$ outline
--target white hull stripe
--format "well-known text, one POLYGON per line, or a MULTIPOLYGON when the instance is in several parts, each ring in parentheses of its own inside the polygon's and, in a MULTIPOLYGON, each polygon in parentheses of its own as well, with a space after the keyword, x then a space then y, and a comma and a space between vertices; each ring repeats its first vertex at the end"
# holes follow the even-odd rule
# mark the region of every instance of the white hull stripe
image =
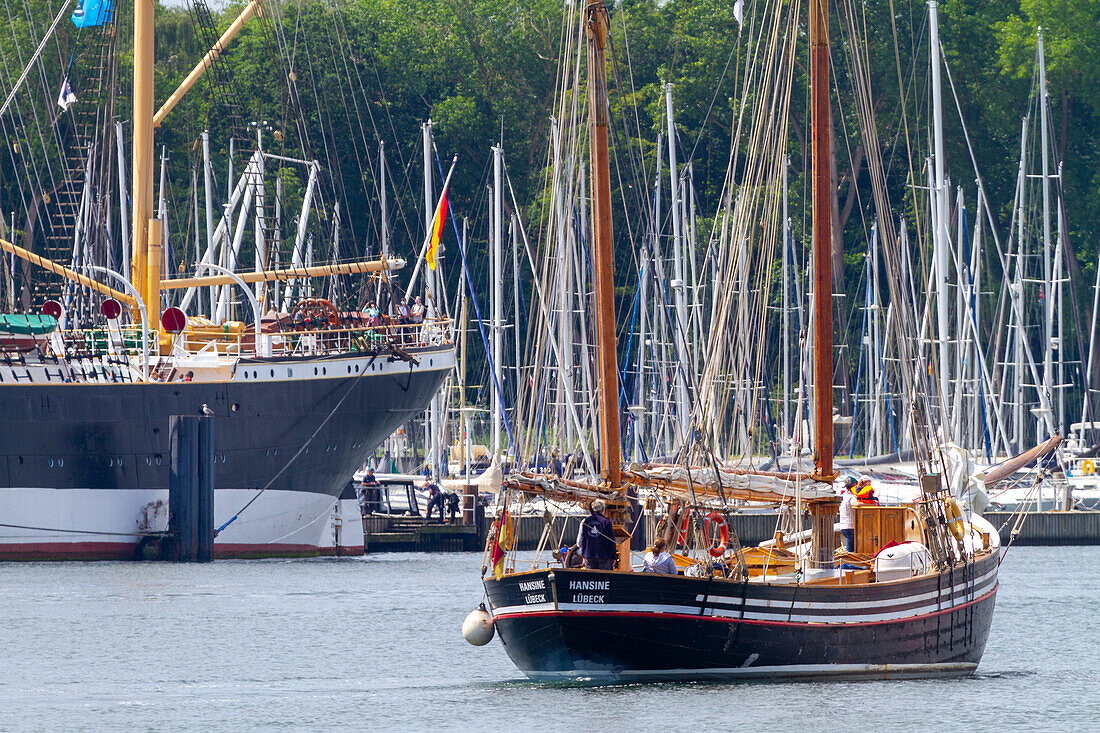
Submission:
MULTIPOLYGON (((901 620, 956 608, 985 595, 996 587, 996 577, 990 577, 965 597, 957 598, 954 602, 930 603, 919 607, 896 610, 886 609, 875 613, 830 615, 826 613, 810 614, 795 614, 789 612, 790 606, 783 608, 775 607, 774 612, 757 612, 707 607, 702 610, 697 606, 654 604, 591 604, 559 603, 556 610, 553 603, 509 606, 492 609, 494 616, 520 615, 551 612, 578 612, 671 614, 704 618, 719 618, 758 621, 801 623, 864 623, 872 621, 884 621, 901 620)), ((908 597, 895 600, 895 605, 911 602, 908 597)))
MULTIPOLYGON (((839 610, 876 608, 894 606, 900 602, 909 603, 921 601, 930 601, 970 591, 977 593, 979 588, 987 586, 990 580, 998 574, 996 567, 974 580, 959 582, 949 588, 904 597, 872 601, 842 602, 818 601, 798 601, 792 602, 773 599, 760 599, 748 598, 745 602, 746 606, 780 609, 784 611, 795 609, 839 610)), ((739 608, 742 604, 740 597, 697 594, 695 600, 701 603, 705 601, 708 605, 732 605, 739 608)))

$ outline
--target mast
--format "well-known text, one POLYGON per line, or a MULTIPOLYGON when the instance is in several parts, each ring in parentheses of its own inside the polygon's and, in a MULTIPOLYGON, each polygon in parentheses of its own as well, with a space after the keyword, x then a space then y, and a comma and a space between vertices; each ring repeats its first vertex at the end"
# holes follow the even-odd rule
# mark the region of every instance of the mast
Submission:
POLYGON ((829 66, 828 5, 826 0, 813 0, 810 10, 810 36, 811 52, 813 197, 814 279, 815 415, 815 473, 820 480, 832 481, 833 472, 832 319, 831 290, 832 286, 831 241, 830 157, 831 153, 829 103, 829 66))
POLYGON ((501 437, 503 410, 503 372, 501 363, 503 355, 502 331, 503 323, 503 266, 502 262, 503 234, 503 149, 495 145, 492 149, 494 165, 493 206, 492 217, 492 248, 490 265, 491 279, 493 283, 491 328, 492 334, 492 367, 494 375, 494 387, 490 390, 491 400, 492 450, 494 457, 501 455, 502 444, 501 437))
POLYGON ((938 361, 941 404, 944 410, 943 419, 946 435, 953 436, 954 432, 949 413, 951 376, 949 358, 949 316, 947 291, 950 278, 949 269, 948 192, 944 169, 945 165, 942 113, 940 46, 938 32, 938 4, 936 0, 928 0, 930 26, 930 55, 933 102, 933 124, 935 181, 931 196, 935 203, 933 210, 933 238, 938 326, 938 361))
MULTIPOLYGON (((134 53, 132 167, 132 232, 133 258, 131 264, 131 282, 147 307, 151 307, 146 288, 147 263, 149 240, 149 221, 153 216, 153 61, 154 55, 153 0, 134 0, 134 53)), ((159 322, 159 314, 154 322, 153 314, 149 313, 149 324, 159 322)))
POLYGON ((611 487, 618 488, 621 484, 618 396, 618 371, 616 351, 613 294, 613 251, 608 141, 609 118, 606 82, 606 63, 605 48, 608 30, 608 20, 604 0, 589 0, 586 9, 587 30, 588 92, 590 107, 590 162, 592 173, 593 205, 593 244, 597 317, 596 323, 600 381, 600 446, 602 454, 601 474, 611 487))
MULTIPOLYGON (((1042 389, 1048 405, 1052 405, 1053 389, 1053 375, 1054 323, 1055 283, 1052 277, 1052 246, 1050 214, 1050 187, 1047 91, 1043 32, 1041 26, 1038 30, 1039 101, 1041 152, 1043 259, 1043 309, 1044 357, 1042 389)), ((1042 421, 1039 421, 1041 431, 1042 421)))
POLYGON ((673 227, 672 252, 674 279, 672 284, 675 312, 675 325, 672 336, 675 344, 677 367, 675 371, 676 399, 676 413, 678 428, 678 436, 681 446, 686 445, 689 441, 690 420, 687 375, 692 366, 685 342, 691 333, 688 322, 685 292, 686 284, 684 265, 684 252, 681 222, 681 196, 677 155, 677 144, 672 97, 672 84, 665 84, 665 92, 670 188, 670 210, 673 227))

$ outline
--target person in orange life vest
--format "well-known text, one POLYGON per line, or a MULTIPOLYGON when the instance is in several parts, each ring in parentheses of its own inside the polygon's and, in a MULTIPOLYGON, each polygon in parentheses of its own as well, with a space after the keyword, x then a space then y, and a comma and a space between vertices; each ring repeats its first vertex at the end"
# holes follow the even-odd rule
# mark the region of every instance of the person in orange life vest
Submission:
POLYGON ((866 506, 875 506, 879 505, 879 501, 869 481, 864 480, 856 487, 855 492, 856 500, 859 505, 866 506))

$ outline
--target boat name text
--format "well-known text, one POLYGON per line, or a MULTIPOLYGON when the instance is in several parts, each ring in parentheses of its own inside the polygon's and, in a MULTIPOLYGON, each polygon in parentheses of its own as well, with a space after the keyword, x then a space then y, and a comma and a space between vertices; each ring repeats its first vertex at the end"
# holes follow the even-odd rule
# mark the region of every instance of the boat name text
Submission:
POLYGON ((521 591, 526 592, 545 589, 545 580, 537 580, 539 581, 519 582, 519 588, 521 591))
POLYGON ((570 581, 569 586, 569 590, 577 590, 594 591, 601 590, 605 591, 610 590, 610 581, 570 581))

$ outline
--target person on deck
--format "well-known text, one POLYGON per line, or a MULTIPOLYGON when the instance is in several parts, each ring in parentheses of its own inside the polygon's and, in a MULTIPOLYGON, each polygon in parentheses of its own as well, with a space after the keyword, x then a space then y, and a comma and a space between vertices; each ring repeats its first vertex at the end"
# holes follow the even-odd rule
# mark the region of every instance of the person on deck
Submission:
POLYGON ((845 490, 839 513, 839 524, 841 534, 844 540, 845 550, 849 552, 854 552, 855 546, 855 506, 856 498, 855 491, 858 480, 854 477, 848 477, 845 481, 845 490))
POLYGON ((616 553, 616 545, 614 539, 614 530, 611 522, 603 513, 606 507, 605 501, 597 499, 592 502, 590 515, 582 521, 578 535, 578 543, 580 547, 580 552, 588 569, 610 570, 614 569, 616 553))
POLYGON ((439 513, 439 524, 444 524, 444 496, 439 486, 429 479, 425 479, 423 486, 427 491, 428 495, 428 501, 426 513, 426 520, 430 522, 434 507, 438 507, 439 513))
POLYGON ((406 298, 401 298, 399 301, 396 309, 397 313, 397 322, 400 324, 405 324, 409 323, 409 319, 410 313, 406 298))
POLYGON ((409 322, 413 324, 419 324, 423 322, 425 317, 425 308, 420 297, 416 297, 409 313, 409 322))
POLYGON ((677 572, 675 561, 671 555, 666 551, 666 541, 662 538, 657 538, 654 543, 652 549, 645 555, 643 571, 657 573, 675 575, 677 572))
POLYGON ((879 501, 869 481, 865 480, 859 483, 853 492, 856 498, 856 503, 862 506, 875 506, 879 505, 879 501))

